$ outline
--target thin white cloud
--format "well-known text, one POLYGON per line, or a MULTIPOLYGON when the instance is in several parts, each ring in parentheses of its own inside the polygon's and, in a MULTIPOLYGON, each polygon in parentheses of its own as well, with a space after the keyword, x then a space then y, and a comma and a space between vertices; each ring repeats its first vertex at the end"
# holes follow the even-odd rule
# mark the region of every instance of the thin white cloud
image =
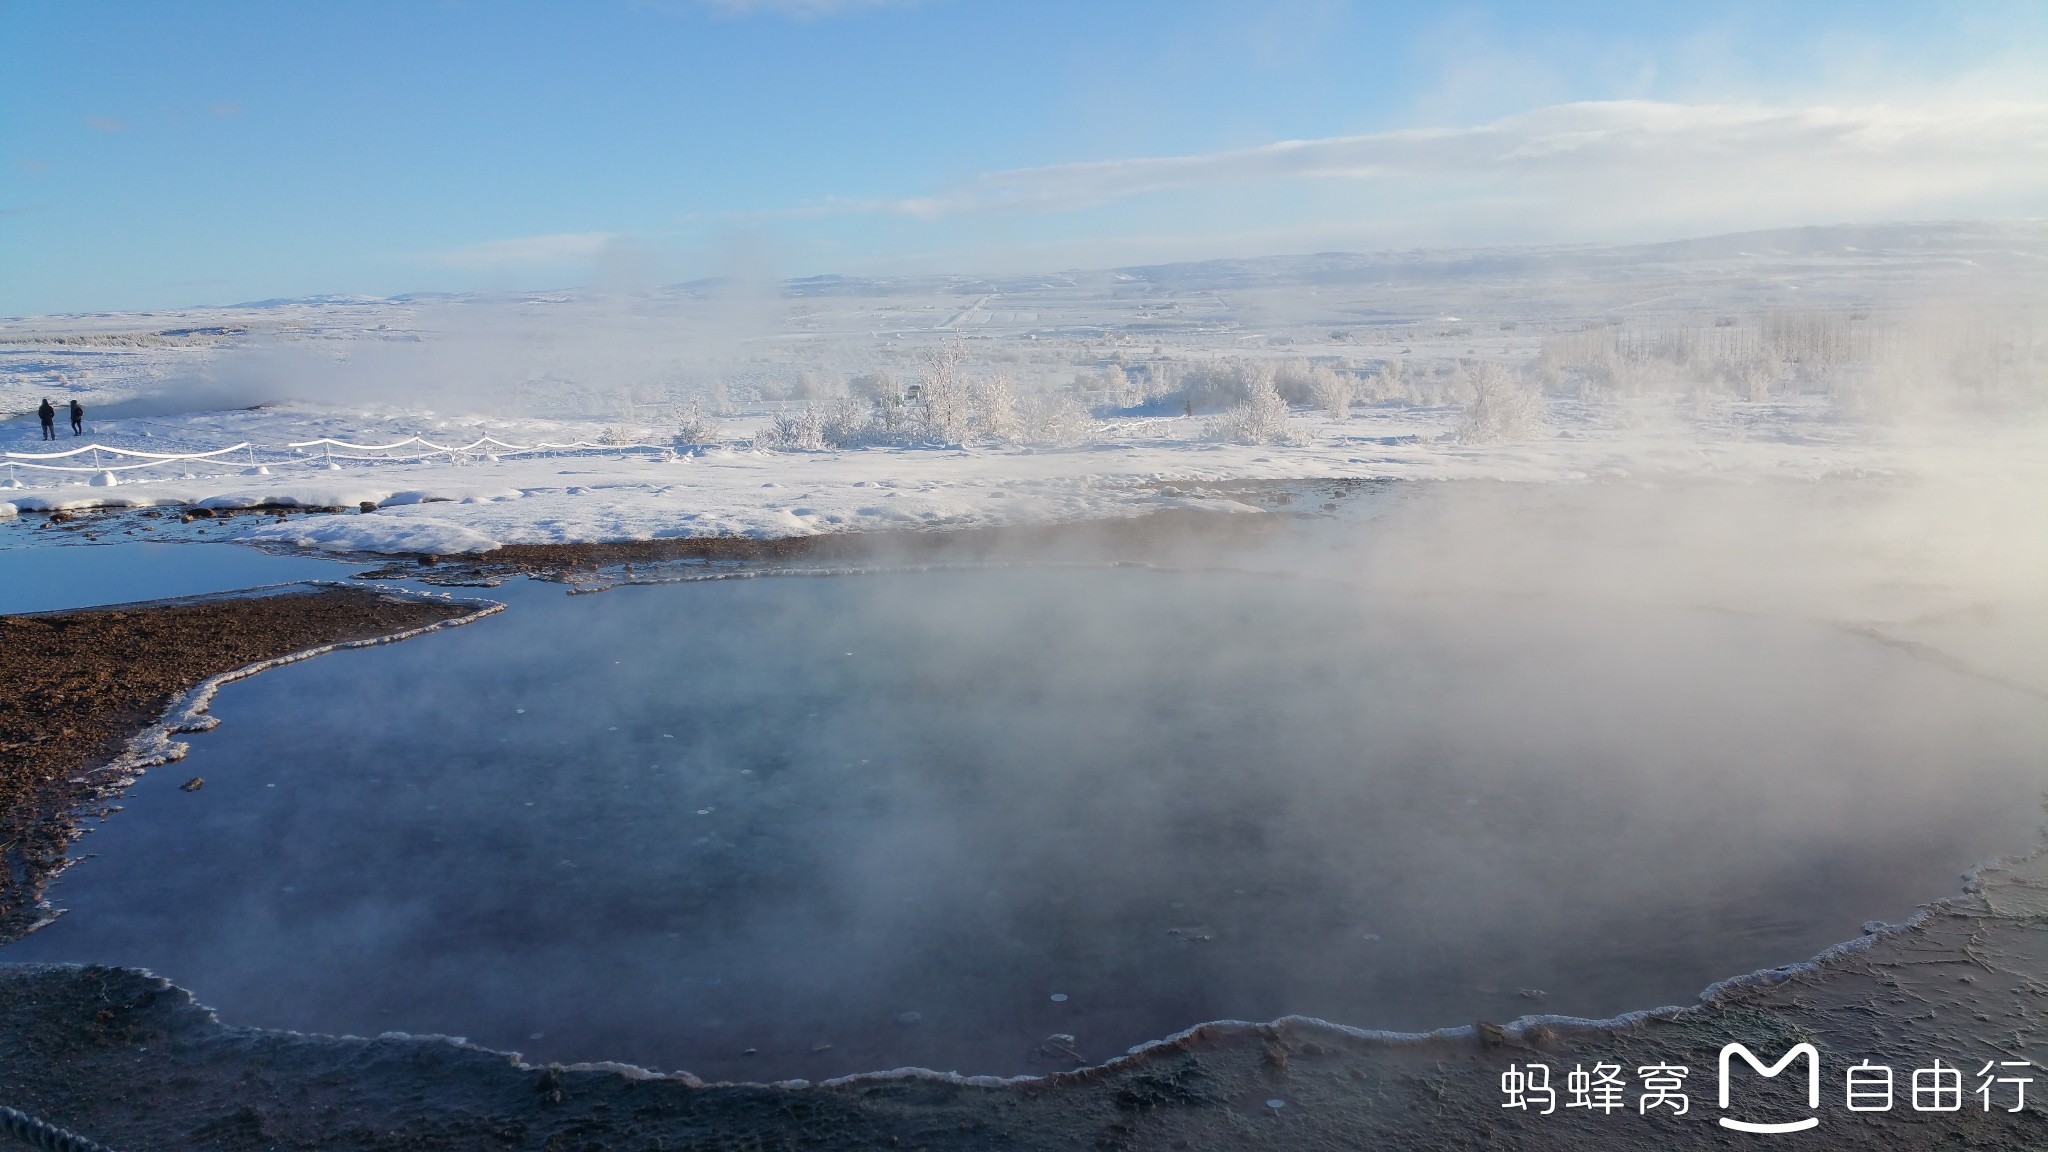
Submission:
POLYGON ((994 173, 950 192, 863 206, 927 219, 978 212, 1068 212, 1151 194, 1314 181, 1372 182, 1392 190, 1388 199, 1439 210, 1459 198, 1573 215, 1701 217, 1701 223, 1723 223, 1761 207, 1819 218, 1932 209, 1987 200, 2048 208, 2048 103, 1989 102, 1923 107, 1769 107, 1620 101, 1555 105, 1473 127, 1409 130, 1278 143, 1208 154, 1087 162, 994 173))
POLYGON ((482 271, 561 266, 591 260, 606 252, 617 240, 614 234, 605 232, 566 233, 503 239, 479 243, 435 254, 432 261, 445 266, 482 271))

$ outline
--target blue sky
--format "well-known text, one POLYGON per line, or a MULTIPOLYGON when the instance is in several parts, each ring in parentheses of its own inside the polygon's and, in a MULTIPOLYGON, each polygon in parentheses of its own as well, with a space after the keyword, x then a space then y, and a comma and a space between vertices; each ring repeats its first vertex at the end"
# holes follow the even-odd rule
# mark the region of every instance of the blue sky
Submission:
POLYGON ((951 0, 584 0, 580 3, 0 3, 0 314, 166 306, 290 295, 664 282, 698 275, 1014 271, 1335 248, 1650 239, 1802 222, 2048 215, 2048 6, 2032 4, 1423 5, 1274 0, 1265 3, 951 0))

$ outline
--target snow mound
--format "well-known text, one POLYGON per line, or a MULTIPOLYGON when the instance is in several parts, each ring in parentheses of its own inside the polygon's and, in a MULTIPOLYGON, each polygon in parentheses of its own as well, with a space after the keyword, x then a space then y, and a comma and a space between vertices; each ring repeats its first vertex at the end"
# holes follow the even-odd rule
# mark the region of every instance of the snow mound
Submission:
POLYGON ((19 494, 9 497, 17 512, 51 512, 101 509, 144 508, 185 503, 183 499, 175 495, 155 494, 110 494, 95 490, 88 494, 80 494, 74 489, 69 494, 48 496, 19 494))
POLYGON ((349 515, 286 521, 254 529, 240 537, 243 541, 287 544, 295 547, 344 552, 453 555, 488 552, 501 546, 489 536, 450 522, 422 517, 395 518, 375 515, 349 515))
POLYGON ((471 504, 518 499, 526 494, 522 489, 502 486, 461 486, 446 485, 438 487, 397 491, 378 501, 379 505, 390 506, 444 502, 471 504))
POLYGON ((362 484, 339 485, 288 481, 281 485, 261 488, 240 488, 209 495, 196 501, 197 506, 218 510, 231 510, 270 506, 314 508, 337 508, 354 507, 365 501, 376 502, 390 493, 390 489, 362 484))

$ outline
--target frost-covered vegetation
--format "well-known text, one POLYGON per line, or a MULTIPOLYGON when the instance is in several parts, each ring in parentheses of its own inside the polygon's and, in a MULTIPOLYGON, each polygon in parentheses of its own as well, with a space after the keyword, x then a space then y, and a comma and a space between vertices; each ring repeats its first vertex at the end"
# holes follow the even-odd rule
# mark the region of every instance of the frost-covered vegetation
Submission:
POLYGON ((451 551, 472 543, 717 533, 766 535, 926 524, 988 524, 1124 513, 1163 479, 1559 477, 1691 474, 1810 477, 1911 466, 1908 443, 2000 443, 2034 434, 2048 408, 2048 233, 2033 225, 1788 233, 1703 246, 1693 269, 1660 250, 1636 268, 1610 250, 1582 269, 1576 252, 1549 253, 1525 274, 1457 257, 1314 257, 965 283, 939 278, 787 284, 740 299, 697 285, 632 295, 573 292, 432 300, 271 303, 220 309, 0 321, 0 415, 9 460, 0 477, 0 515, 116 501, 341 507, 419 499, 329 525, 314 546, 451 551), (31 414, 41 398, 84 401, 87 440, 137 452, 117 467, 51 456, 31 414), (323 439, 384 449, 302 446, 323 439))
POLYGON ((1463 442, 1479 444, 1526 439, 1534 432, 1539 419, 1540 395, 1505 366, 1484 362, 1458 368, 1463 392, 1469 394, 1458 424, 1457 435, 1463 442))
POLYGON ((1877 317, 1868 312, 1811 309, 1719 316, 1713 324, 1634 328, 1606 323, 1546 337, 1533 368, 1544 387, 1594 400, 1681 392, 1701 401, 1717 396, 1758 403, 1797 393, 1826 394, 1844 411, 1863 413, 1957 404, 1979 408, 2036 406, 2048 400, 2048 324, 2027 313, 1877 317))
POLYGON ((883 370, 850 380, 847 395, 778 415, 753 435, 754 447, 770 450, 807 451, 885 446, 947 446, 974 443, 1069 446, 1086 442, 1093 434, 1093 418, 1076 394, 1067 390, 1041 390, 1019 398, 1007 374, 996 370, 973 375, 963 370, 964 354, 957 345, 943 345, 921 356, 915 376, 905 380, 883 370))
POLYGON ((1299 438, 1291 426, 1288 404, 1278 391, 1272 373, 1254 368, 1246 373, 1243 398, 1221 415, 1205 424, 1205 438, 1250 445, 1291 443, 1299 438))
MULTIPOLYGON (((1596 322, 1546 333, 1523 354, 1414 357, 1392 349, 1379 356, 1196 355, 1159 349, 1137 356, 1118 346, 1106 361, 1071 368, 1062 381, 1057 362, 996 354, 957 340, 845 379, 808 369, 781 384, 757 384, 758 396, 803 398, 773 414, 751 439, 757 448, 796 451, 884 446, 1005 445, 1071 446, 1098 439, 1106 420, 1195 416, 1200 440, 1251 445, 1301 444, 1367 410, 1430 409, 1446 413, 1440 437, 1467 445, 1509 443, 1543 435, 1548 407, 1562 401, 1598 406, 1666 398, 1700 414, 1721 403, 1760 404, 1795 395, 1824 398, 1833 412, 1863 416, 1959 402, 1979 407, 2036 404, 2048 399, 2042 331, 2021 317, 1938 321, 1872 318, 1865 312, 1782 309, 1662 326, 1596 322)), ((1470 328, 1445 329, 1459 339, 1473 339, 1470 328)))

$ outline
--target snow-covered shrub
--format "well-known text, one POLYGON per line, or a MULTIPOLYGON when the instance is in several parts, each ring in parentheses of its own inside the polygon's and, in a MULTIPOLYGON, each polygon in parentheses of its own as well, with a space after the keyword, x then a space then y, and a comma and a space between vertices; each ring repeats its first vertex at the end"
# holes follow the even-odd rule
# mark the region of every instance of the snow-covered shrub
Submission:
POLYGON ((1135 390, 1132 385, 1130 378, 1121 364, 1111 363, 1103 368, 1095 387, 1103 393, 1107 402, 1120 407, 1131 403, 1135 398, 1135 390))
POLYGON ((965 442, 974 431, 973 406, 969 390, 959 373, 962 354, 957 346, 948 344, 927 353, 924 358, 924 370, 919 391, 919 410, 915 415, 922 421, 925 440, 939 444, 957 444, 965 442))
POLYGON ((1088 442, 1094 435, 1094 423, 1086 407, 1071 392, 1048 390, 1029 395, 1017 403, 1017 413, 1021 438, 1028 443, 1051 446, 1072 446, 1088 442))
POLYGON ((1341 373, 1328 367, 1317 367, 1311 372, 1309 384, 1311 401, 1339 422, 1349 419, 1354 390, 1354 379, 1347 373, 1341 373))
POLYGON ((894 375, 885 369, 879 369, 875 372, 855 376, 848 381, 848 391, 854 398, 871 401, 900 400, 902 392, 900 384, 894 375))
POLYGON ((1248 397, 1255 374, 1243 360, 1225 360, 1189 366, 1182 375, 1181 384, 1186 401, 1197 410, 1213 410, 1238 404, 1248 397))
POLYGON ((1176 362, 1154 362, 1147 365, 1140 379, 1139 392, 1140 403, 1151 404, 1179 390, 1184 376, 1184 366, 1176 362))
POLYGON ((894 397, 882 396, 870 406, 864 433, 867 442, 874 444, 910 444, 923 442, 924 422, 916 402, 906 397, 894 397))
POLYGON ((1245 398, 1231 409, 1206 423, 1204 433, 1206 438, 1250 445, 1294 442, 1297 438, 1292 431, 1286 402, 1280 396, 1269 373, 1252 374, 1245 398))
POLYGON ((994 375, 978 378, 971 383, 971 392, 976 430, 979 435, 1000 442, 1014 441, 1020 437, 1021 426, 1017 413, 1016 399, 1008 375, 999 373, 994 375))
POLYGON ((1761 402, 1769 399, 1771 391, 1784 377, 1784 366, 1775 355, 1765 352, 1747 361, 1734 366, 1732 373, 1743 395, 1752 402, 1761 402))
POLYGON ((717 443, 720 438, 720 430, 716 422, 708 418, 704 413, 699 402, 693 399, 681 417, 677 428, 670 441, 677 447, 689 447, 717 443))
POLYGON ((1408 373, 1403 361, 1389 359, 1382 362, 1378 371, 1366 381, 1362 397, 1369 403, 1378 403, 1398 401, 1412 402, 1414 398, 1408 373))
POLYGON ((1523 439, 1533 432, 1537 423, 1539 400, 1538 393, 1505 367, 1495 363, 1483 362, 1470 366, 1460 365, 1458 374, 1469 398, 1457 428, 1458 439, 1467 443, 1487 443, 1523 439))
POLYGON ((770 425, 758 430, 754 437, 754 445, 758 448, 781 451, 815 451, 826 447, 821 418, 810 405, 806 405, 799 413, 778 415, 770 425))
POLYGON ((1280 363, 1271 369, 1273 384, 1280 397, 1290 405, 1312 405, 1316 403, 1314 379, 1315 370, 1306 359, 1295 358, 1280 363))
POLYGON ((827 407, 820 418, 820 434, 823 441, 831 447, 844 448, 860 447, 869 442, 870 413, 860 402, 850 398, 841 398, 827 407))

